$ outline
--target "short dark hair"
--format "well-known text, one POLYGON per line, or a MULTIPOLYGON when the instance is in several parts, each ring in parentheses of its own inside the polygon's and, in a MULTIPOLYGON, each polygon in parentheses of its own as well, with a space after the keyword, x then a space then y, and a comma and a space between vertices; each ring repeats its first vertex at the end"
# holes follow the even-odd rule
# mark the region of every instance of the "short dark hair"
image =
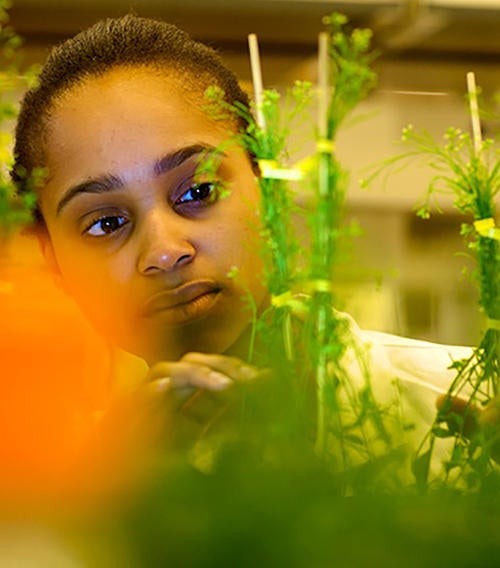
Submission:
MULTIPOLYGON (((14 163, 11 174, 19 192, 27 191, 27 181, 34 170, 45 165, 44 148, 47 126, 54 101, 61 95, 89 77, 102 75, 115 68, 126 67, 152 67, 159 71, 175 72, 176 76, 180 76, 186 88, 198 93, 215 84, 224 94, 225 101, 231 104, 238 102, 249 108, 249 98, 239 85, 235 75, 222 62, 215 50, 193 39, 185 32, 166 22, 129 15, 119 18, 103 20, 56 47, 52 50, 39 76, 38 84, 27 92, 22 101, 15 134, 14 163)), ((244 118, 238 117, 239 127, 245 129, 247 125, 244 118)), ((36 216, 41 220, 40 213, 36 216)))

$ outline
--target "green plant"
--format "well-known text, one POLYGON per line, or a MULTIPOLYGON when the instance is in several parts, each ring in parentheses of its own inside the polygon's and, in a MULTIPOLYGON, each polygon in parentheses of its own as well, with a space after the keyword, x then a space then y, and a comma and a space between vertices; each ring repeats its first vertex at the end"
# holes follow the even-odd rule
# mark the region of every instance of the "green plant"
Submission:
MULTIPOLYGON (((22 72, 19 51, 22 41, 9 24, 8 10, 10 6, 9 0, 0 0, 0 144, 0 237, 4 242, 16 228, 30 222, 36 199, 33 191, 28 191, 21 196, 16 196, 14 187, 10 179, 9 171, 13 164, 13 158, 11 150, 12 142, 12 122, 17 115, 16 93, 24 87, 32 84, 36 81, 37 67, 32 67, 22 72)), ((33 190, 39 182, 41 172, 31 178, 28 185, 33 190)))
POLYGON ((244 118, 248 127, 237 140, 255 159, 260 171, 261 215, 265 248, 263 254, 267 264, 267 285, 271 298, 271 306, 255 322, 258 350, 255 361, 272 368, 279 397, 272 398, 272 403, 290 409, 277 415, 288 424, 274 425, 299 437, 310 434, 313 429, 316 453, 334 471, 340 493, 364 492, 385 484, 395 487, 394 479, 398 478, 401 456, 395 440, 402 432, 401 424, 394 411, 397 397, 390 401, 377 401, 372 388, 370 366, 365 348, 353 336, 348 318, 332 309, 336 302, 331 282, 338 255, 339 241, 351 232, 343 224, 343 209, 347 177, 336 156, 335 145, 336 136, 345 119, 375 85, 376 76, 370 66, 375 55, 370 49, 371 32, 367 30, 350 30, 345 16, 334 14, 324 20, 328 30, 320 36, 320 80, 316 95, 318 106, 318 123, 313 135, 316 142, 316 153, 299 164, 289 166, 286 145, 293 122, 302 116, 314 93, 310 85, 298 83, 282 97, 277 91, 263 89, 256 40, 251 38, 251 56, 254 79, 255 102, 252 115, 243 106, 226 104, 221 93, 212 88, 208 93, 212 115, 221 118, 234 114, 244 118), (307 216, 311 243, 305 263, 297 263, 298 240, 289 218, 294 207, 291 183, 296 181, 313 196, 311 210, 301 214, 307 216))
POLYGON ((466 218, 461 231, 471 255, 475 257, 476 267, 473 275, 478 284, 480 309, 485 317, 486 331, 469 358, 454 361, 451 366, 457 373, 440 405, 433 426, 421 446, 414 463, 414 471, 418 485, 423 491, 432 486, 465 490, 485 490, 499 481, 494 458, 498 441, 498 427, 484 427, 479 424, 479 412, 498 397, 500 362, 500 232, 495 226, 495 198, 500 190, 500 154, 493 139, 481 140, 477 95, 473 74, 468 74, 469 97, 473 134, 451 127, 444 134, 444 143, 438 143, 428 132, 419 132, 410 125, 403 130, 401 142, 410 149, 386 161, 367 181, 403 162, 414 159, 429 165, 436 173, 430 181, 424 201, 418 206, 417 215, 427 219, 433 209, 440 210, 436 194, 447 193, 453 195, 455 208, 466 218), (452 446, 441 475, 431 473, 437 447, 448 439, 452 446))

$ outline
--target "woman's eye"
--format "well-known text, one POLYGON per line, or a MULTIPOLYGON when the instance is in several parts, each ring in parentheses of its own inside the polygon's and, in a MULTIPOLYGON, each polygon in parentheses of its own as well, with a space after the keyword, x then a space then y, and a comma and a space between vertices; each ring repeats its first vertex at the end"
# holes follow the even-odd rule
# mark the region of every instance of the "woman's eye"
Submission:
POLYGON ((96 237, 106 236, 117 231, 127 224, 129 221, 126 217, 122 216, 105 216, 93 221, 87 228, 86 228, 84 232, 89 235, 96 237))
POLYGON ((216 197, 216 184, 213 182, 203 182, 194 184, 176 200, 175 205, 190 204, 194 204, 202 202, 213 202, 216 197))

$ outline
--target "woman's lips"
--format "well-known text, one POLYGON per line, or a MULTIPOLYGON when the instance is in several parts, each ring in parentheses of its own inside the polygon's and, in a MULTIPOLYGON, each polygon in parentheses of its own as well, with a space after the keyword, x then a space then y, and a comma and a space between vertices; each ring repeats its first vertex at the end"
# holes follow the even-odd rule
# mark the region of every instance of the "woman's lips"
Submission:
POLYGON ((144 311, 144 316, 149 317, 160 316, 172 323, 181 323, 201 317, 211 310, 219 298, 221 290, 214 282, 200 281, 189 283, 173 289, 164 291, 152 297, 146 304, 144 311))

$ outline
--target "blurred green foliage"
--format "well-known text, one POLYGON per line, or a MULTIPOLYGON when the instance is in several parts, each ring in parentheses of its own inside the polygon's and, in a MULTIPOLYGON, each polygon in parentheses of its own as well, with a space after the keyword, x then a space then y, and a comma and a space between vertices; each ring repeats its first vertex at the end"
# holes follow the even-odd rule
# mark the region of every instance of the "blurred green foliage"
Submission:
POLYGON ((36 199, 34 192, 29 192, 19 197, 15 195, 15 189, 11 181, 9 172, 13 164, 12 146, 13 140, 12 133, 13 121, 17 115, 17 107, 16 98, 25 87, 33 84, 36 80, 37 68, 35 67, 21 71, 21 64, 19 50, 23 42, 9 24, 8 9, 11 3, 6 0, 0 0, 0 239, 5 239, 19 226, 31 222, 31 213, 35 205, 36 199))

